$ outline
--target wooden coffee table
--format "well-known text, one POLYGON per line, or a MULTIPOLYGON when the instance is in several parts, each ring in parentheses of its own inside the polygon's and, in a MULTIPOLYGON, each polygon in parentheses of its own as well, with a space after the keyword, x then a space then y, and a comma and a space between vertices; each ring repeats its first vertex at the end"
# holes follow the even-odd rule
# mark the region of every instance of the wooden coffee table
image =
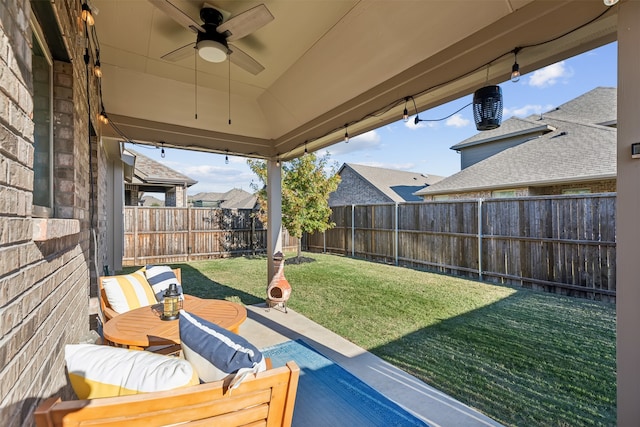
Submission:
MULTIPOLYGON (((162 346, 180 344, 179 329, 179 320, 166 321, 161 319, 162 304, 142 307, 118 315, 105 323, 103 327, 103 332, 105 339, 117 345, 140 350, 153 346, 162 346)), ((246 320, 247 314, 246 308, 239 304, 224 300, 202 299, 193 296, 185 295, 184 306, 185 310, 237 334, 240 325, 246 320)))

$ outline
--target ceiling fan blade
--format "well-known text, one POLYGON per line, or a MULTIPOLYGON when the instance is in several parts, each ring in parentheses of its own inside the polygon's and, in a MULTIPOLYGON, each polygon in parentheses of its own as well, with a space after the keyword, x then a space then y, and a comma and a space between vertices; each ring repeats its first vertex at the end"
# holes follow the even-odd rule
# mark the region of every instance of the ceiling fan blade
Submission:
POLYGON ((255 76, 265 69, 262 65, 246 53, 240 49, 235 46, 230 44, 229 49, 231 52, 229 56, 229 60, 236 65, 242 68, 255 76))
POLYGON ((194 54, 195 52, 195 41, 172 51, 162 56, 161 55, 161 59, 168 61, 174 62, 182 59, 194 54))
POLYGON ((204 28, 181 10, 169 1, 167 0, 149 0, 149 2, 162 11, 178 23, 188 29, 196 33, 201 32, 205 32, 204 28))
POLYGON ((275 19, 268 9, 264 4, 261 4, 237 15, 232 17, 218 26, 216 30, 220 33, 228 32, 227 37, 227 41, 232 41, 237 40, 250 34, 275 19))

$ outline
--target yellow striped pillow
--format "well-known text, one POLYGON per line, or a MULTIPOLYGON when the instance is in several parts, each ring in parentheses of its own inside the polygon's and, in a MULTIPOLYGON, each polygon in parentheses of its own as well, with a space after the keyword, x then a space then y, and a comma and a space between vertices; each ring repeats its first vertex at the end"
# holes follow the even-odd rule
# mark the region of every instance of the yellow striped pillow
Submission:
POLYGON ((69 379, 78 399, 91 399, 105 397, 120 396, 166 390, 200 384, 197 373, 191 364, 184 359, 143 351, 91 344, 73 344, 65 346, 65 360, 69 379))
POLYGON ((122 313, 144 306, 152 305, 157 303, 155 295, 152 288, 146 279, 143 269, 127 275, 112 276, 103 280, 103 286, 107 300, 112 309, 118 313, 122 313))

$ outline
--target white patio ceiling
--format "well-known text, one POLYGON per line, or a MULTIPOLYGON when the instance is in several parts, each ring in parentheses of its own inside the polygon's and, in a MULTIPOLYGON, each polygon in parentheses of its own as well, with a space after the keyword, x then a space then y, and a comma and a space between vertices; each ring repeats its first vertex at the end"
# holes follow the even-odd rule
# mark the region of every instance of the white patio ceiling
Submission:
MULTIPOLYGON (((196 88, 195 54, 176 62, 163 61, 160 56, 195 40, 195 36, 145 0, 92 0, 99 13, 95 17, 103 72, 102 87, 105 110, 121 132, 135 142, 255 157, 286 160, 303 154, 305 147, 311 152, 342 140, 347 123, 350 137, 400 119, 405 97, 413 96, 419 112, 473 92, 487 83, 495 83, 508 79, 514 59, 512 49, 525 46, 517 56, 523 74, 612 41, 616 38, 617 8, 607 8, 601 0, 436 0, 391 1, 311 0, 215 1, 209 3, 235 15, 263 2, 276 19, 250 35, 234 43, 266 68, 256 76, 228 63, 211 63, 198 59, 196 88), (605 11, 603 17, 585 25, 605 11)), ((172 0, 175 5, 199 22, 200 1, 172 0)), ((104 135, 121 138, 111 127, 103 128, 104 135)), ((408 106, 413 115, 413 101, 408 106)))

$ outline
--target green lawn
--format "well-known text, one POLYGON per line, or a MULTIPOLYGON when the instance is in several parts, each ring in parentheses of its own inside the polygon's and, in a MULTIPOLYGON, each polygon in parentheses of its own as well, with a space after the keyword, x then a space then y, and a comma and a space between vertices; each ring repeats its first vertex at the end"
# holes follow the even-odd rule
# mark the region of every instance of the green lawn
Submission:
MULTIPOLYGON (((316 262, 285 266, 285 274, 293 289, 289 306, 313 320, 450 395, 506 425, 523 426, 616 426, 615 305, 484 283, 331 255, 306 254, 316 262)), ((247 304, 263 303, 266 292, 266 257, 228 259, 181 264, 185 292, 203 297, 235 299, 247 304)))

